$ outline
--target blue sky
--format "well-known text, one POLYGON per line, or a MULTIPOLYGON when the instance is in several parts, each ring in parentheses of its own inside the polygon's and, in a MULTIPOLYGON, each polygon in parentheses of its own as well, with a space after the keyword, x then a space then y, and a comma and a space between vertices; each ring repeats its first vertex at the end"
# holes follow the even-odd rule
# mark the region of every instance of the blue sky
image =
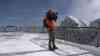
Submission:
POLYGON ((32 25, 33 24, 40 25, 41 21, 40 22, 41 18, 45 15, 45 13, 49 7, 53 7, 53 8, 57 9, 58 12, 59 10, 59 15, 62 15, 66 13, 64 12, 69 12, 66 10, 70 8, 67 8, 71 6, 67 4, 71 3, 71 0, 0 0, 0 25, 32 25))

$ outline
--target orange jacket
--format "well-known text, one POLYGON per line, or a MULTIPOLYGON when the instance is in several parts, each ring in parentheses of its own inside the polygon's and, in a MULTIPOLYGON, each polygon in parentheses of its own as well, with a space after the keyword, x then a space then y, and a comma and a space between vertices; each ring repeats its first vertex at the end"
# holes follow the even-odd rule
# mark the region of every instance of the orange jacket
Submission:
POLYGON ((49 20, 45 17, 43 18, 47 20, 47 22, 48 28, 47 26, 48 31, 50 31, 55 30, 57 25, 55 21, 53 20, 49 20))
POLYGON ((54 30, 55 30, 56 26, 56 22, 53 20, 48 20, 47 22, 48 26, 48 30, 51 30, 49 31, 54 30))

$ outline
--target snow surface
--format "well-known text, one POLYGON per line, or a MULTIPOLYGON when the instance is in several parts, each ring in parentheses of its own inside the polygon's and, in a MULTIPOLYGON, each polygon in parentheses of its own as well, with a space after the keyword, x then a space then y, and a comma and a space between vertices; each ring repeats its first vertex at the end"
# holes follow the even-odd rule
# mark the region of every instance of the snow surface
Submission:
POLYGON ((57 38, 56 43, 59 48, 58 50, 53 51, 49 51, 48 48, 48 34, 33 33, 20 33, 16 32, 16 33, 9 32, 7 33, 0 33, 0 56, 97 56, 95 55, 88 50, 82 49, 76 46, 73 46, 68 44, 68 45, 62 42, 64 42, 65 41, 61 40, 59 42, 57 38))

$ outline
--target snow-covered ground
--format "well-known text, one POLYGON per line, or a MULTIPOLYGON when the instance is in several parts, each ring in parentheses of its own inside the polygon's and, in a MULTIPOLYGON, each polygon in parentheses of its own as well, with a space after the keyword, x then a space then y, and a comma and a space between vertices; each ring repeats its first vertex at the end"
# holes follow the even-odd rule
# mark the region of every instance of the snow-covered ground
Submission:
POLYGON ((38 33, 25 33, 13 32, 9 32, 7 33, 0 33, 0 56, 100 56, 99 54, 100 52, 99 53, 99 48, 91 47, 93 46, 82 45, 74 43, 68 42, 69 41, 58 40, 57 38, 56 43, 59 48, 58 50, 53 51, 49 51, 48 48, 48 35, 46 34, 40 33, 42 34, 38 33))

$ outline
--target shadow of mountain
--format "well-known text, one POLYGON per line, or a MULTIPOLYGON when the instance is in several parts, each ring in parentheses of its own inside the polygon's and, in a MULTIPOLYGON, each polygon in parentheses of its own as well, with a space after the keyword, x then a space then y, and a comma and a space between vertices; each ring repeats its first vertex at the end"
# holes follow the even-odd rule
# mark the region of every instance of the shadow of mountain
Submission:
POLYGON ((28 51, 18 52, 6 53, 0 53, 0 56, 9 56, 16 55, 20 55, 32 53, 42 52, 46 52, 50 50, 37 50, 35 51, 28 51))

